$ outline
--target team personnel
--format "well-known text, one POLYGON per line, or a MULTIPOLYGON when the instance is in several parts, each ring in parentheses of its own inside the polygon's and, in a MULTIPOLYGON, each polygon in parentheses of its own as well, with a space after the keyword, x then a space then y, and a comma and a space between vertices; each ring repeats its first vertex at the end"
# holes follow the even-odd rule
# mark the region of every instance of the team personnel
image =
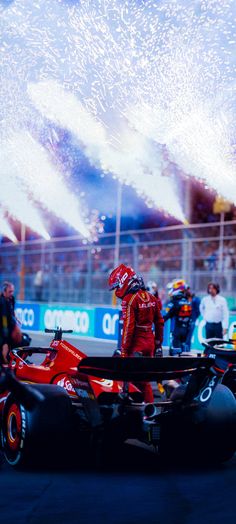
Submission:
POLYGON ((168 288, 170 299, 166 307, 166 312, 164 315, 164 322, 171 318, 171 332, 170 353, 171 357, 180 354, 184 351, 188 351, 190 350, 188 342, 188 338, 191 326, 192 306, 186 297, 185 294, 187 287, 183 279, 173 281, 171 286, 168 285, 168 288))
POLYGON ((191 304, 192 309, 191 318, 191 323, 190 327, 186 341, 186 345, 188 349, 189 352, 191 348, 191 341, 195 327, 196 323, 196 321, 200 315, 200 303, 201 301, 199 297, 197 296, 192 292, 190 287, 188 286, 186 290, 185 296, 191 304))
POLYGON ((12 333, 14 332, 15 328, 17 322, 16 321, 14 309, 15 305, 14 292, 14 285, 10 282, 5 281, 3 285, 2 290, 0 297, 0 341, 1 355, 1 359, 4 364, 8 363, 7 357, 12 341, 12 333))
MULTIPOLYGON (((115 290, 116 296, 122 300, 122 308, 123 330, 121 342, 121 357, 131 357, 137 354, 153 357, 156 351, 160 351, 163 338, 163 326, 164 322, 159 307, 158 301, 154 296, 144 289, 140 278, 131 267, 122 264, 113 270, 109 278, 109 290, 115 290)), ((150 384, 141 382, 138 386, 143 393, 145 402, 153 402, 154 400, 152 388, 150 384)))
POLYGON ((156 297, 158 301, 159 305, 159 309, 162 310, 162 302, 159 296, 158 290, 157 283, 153 281, 148 281, 150 282, 147 282, 146 290, 148 291, 156 297))
POLYGON ((206 333, 206 338, 222 338, 227 333, 229 322, 229 312, 226 299, 220 295, 220 288, 219 284, 213 282, 209 282, 207 289, 208 295, 204 297, 201 301, 200 306, 200 311, 202 316, 206 323, 205 327, 206 333))

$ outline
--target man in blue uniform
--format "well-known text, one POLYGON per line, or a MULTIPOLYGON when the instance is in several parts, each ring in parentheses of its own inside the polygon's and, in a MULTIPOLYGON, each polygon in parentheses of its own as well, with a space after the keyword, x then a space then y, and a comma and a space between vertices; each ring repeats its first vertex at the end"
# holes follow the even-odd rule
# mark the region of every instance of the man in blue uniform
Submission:
POLYGON ((171 318, 170 352, 171 357, 177 355, 185 351, 189 351, 188 337, 191 326, 192 307, 185 294, 187 287, 183 279, 173 281, 169 291, 170 300, 166 306, 166 312, 163 316, 165 321, 171 318))
POLYGON ((191 323, 189 331, 186 342, 186 351, 190 351, 191 347, 191 342, 196 323, 197 320, 200 315, 200 303, 201 301, 199 297, 197 296, 192 292, 190 287, 188 285, 186 292, 186 297, 191 304, 192 308, 191 319, 191 323))

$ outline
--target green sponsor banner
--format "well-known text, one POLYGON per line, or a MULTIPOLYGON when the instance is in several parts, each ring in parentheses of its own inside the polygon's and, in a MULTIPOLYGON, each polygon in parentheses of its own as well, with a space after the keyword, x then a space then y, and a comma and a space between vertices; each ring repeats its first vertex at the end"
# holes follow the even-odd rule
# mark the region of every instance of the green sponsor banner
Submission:
POLYGON ((95 311, 94 308, 83 307, 69 306, 61 306, 40 305, 40 330, 44 331, 45 328, 51 329, 55 329, 56 327, 60 327, 63 329, 72 329, 75 335, 95 337, 94 336, 95 311))

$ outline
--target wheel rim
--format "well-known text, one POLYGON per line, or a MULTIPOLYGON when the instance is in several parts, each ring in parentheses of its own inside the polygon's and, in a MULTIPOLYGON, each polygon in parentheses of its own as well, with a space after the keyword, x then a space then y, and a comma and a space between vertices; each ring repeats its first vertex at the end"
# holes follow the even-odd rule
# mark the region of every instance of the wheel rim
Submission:
POLYGON ((10 408, 8 413, 7 416, 7 430, 6 434, 7 444, 10 449, 14 450, 14 451, 18 449, 20 444, 22 432, 22 420, 20 408, 17 404, 13 404, 10 408))
POLYGON ((22 451, 24 447, 25 427, 23 420, 23 416, 24 409, 22 406, 12 399, 12 401, 7 401, 4 411, 2 428, 1 431, 1 439, 3 450, 5 457, 9 464, 13 465, 17 465, 21 459, 22 451))

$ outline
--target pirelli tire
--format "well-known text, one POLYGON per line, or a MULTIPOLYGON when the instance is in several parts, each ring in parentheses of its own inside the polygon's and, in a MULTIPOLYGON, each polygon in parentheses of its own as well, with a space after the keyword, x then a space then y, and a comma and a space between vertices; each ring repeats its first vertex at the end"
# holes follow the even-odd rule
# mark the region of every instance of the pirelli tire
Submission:
POLYGON ((17 468, 21 467, 38 466, 45 464, 52 464, 56 461, 60 463, 64 454, 68 448, 68 440, 70 436, 72 419, 71 406, 71 402, 67 392, 60 387, 55 385, 37 385, 37 389, 42 392, 45 398, 44 402, 39 402, 32 411, 27 411, 19 402, 13 394, 9 394, 5 404, 2 417, 1 432, 1 442, 3 453, 7 462, 12 466, 17 468))
POLYGON ((198 456, 205 463, 209 462, 214 464, 225 462, 231 459, 236 450, 236 400, 229 388, 222 384, 218 384, 215 389, 209 402, 205 408, 201 408, 196 415, 195 447, 199 446, 198 456))
POLYGON ((120 459, 123 455, 123 448, 125 440, 125 434, 123 424, 123 420, 118 417, 101 427, 95 428, 91 431, 89 443, 89 458, 91 467, 92 467, 98 470, 107 470, 120 465, 120 459))
POLYGON ((167 461, 184 463, 209 464, 218 464, 226 461, 232 458, 236 450, 236 402, 233 393, 224 385, 218 384, 213 392, 209 402, 203 403, 197 408, 192 408, 188 411, 177 411, 173 414, 167 417, 161 429, 161 439, 159 451, 161 458, 167 461))

